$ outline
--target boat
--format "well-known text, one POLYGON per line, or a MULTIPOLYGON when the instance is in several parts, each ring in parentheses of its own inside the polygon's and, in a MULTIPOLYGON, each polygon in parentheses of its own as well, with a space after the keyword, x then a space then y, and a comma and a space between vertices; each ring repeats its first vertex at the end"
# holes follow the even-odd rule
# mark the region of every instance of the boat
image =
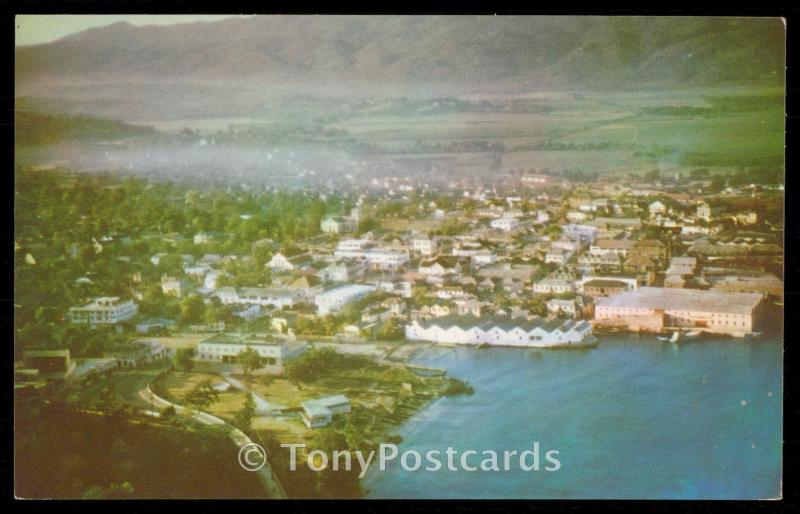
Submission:
POLYGON ((672 336, 669 341, 672 343, 676 343, 680 337, 680 332, 676 331, 677 332, 673 332, 672 336))
POLYGON ((690 331, 685 334, 686 337, 696 337, 703 333, 701 332, 703 331, 693 330, 694 331, 690 331))

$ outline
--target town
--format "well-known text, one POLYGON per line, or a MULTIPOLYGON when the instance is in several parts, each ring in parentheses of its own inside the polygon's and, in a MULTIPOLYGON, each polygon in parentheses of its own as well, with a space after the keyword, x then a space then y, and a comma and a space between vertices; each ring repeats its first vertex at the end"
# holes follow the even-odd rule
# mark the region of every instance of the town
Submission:
POLYGON ((783 185, 742 183, 741 175, 721 180, 699 170, 686 177, 604 177, 593 182, 574 182, 556 175, 521 171, 503 179, 514 187, 479 186, 468 189, 453 181, 445 191, 430 190, 426 184, 394 178, 359 189, 321 193, 298 191, 197 190, 110 175, 78 176, 65 171, 18 170, 18 186, 31 208, 20 211, 16 242, 17 288, 16 393, 32 404, 68 394, 79 405, 101 411, 129 406, 157 419, 191 408, 232 427, 313 442, 319 429, 357 426, 362 440, 387 436, 392 426, 438 395, 468 392, 471 386, 446 377, 446 370, 415 367, 408 362, 417 351, 431 345, 590 350, 605 333, 656 333, 675 341, 720 337, 751 338, 781 326, 783 185), (106 384, 139 371, 123 390, 106 384))

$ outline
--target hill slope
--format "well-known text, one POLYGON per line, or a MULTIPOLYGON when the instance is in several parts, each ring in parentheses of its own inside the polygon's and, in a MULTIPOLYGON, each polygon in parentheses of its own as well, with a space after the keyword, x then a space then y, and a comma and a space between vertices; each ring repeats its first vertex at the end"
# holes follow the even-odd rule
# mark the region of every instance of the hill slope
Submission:
POLYGON ((587 17, 365 16, 260 16, 168 26, 134 26, 125 22, 89 30, 46 44, 16 48, 16 94, 101 101, 119 99, 142 106, 162 92, 194 99, 208 107, 238 88, 273 93, 382 96, 395 95, 421 96, 490 92, 520 92, 553 87, 584 90, 633 89, 685 86, 760 84, 782 85, 784 70, 784 26, 779 19, 587 17), (87 90, 85 86, 103 84, 102 90, 87 90))

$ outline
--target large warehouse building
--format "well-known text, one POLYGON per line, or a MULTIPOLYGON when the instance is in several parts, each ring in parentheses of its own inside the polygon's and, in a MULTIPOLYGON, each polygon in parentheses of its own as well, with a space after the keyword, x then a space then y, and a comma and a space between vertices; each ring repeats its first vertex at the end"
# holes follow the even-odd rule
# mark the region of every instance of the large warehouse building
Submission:
POLYGON ((759 307, 763 298, 761 294, 749 293, 726 292, 685 289, 644 287, 637 290, 621 293, 605 298, 597 298, 595 308, 595 321, 604 321, 615 320, 631 329, 637 326, 642 326, 640 319, 659 317, 661 327, 648 326, 649 329, 668 328, 679 328, 696 329, 708 332, 741 336, 753 333, 758 320, 759 307))

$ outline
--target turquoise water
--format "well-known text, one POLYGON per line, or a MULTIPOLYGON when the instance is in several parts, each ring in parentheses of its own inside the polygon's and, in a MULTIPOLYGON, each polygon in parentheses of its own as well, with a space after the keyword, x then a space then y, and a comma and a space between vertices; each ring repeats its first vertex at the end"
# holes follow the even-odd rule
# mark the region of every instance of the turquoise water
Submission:
POLYGON ((495 348, 483 350, 434 348, 419 356, 414 362, 448 369, 451 376, 468 380, 475 388, 475 395, 440 399, 412 418, 398 432, 403 438, 399 451, 414 450, 424 456, 429 449, 444 452, 450 445, 460 452, 475 448, 479 454, 469 465, 481 464, 481 450, 527 450, 538 440, 541 454, 548 450, 558 450, 559 471, 522 471, 516 466, 510 471, 448 471, 446 464, 437 472, 419 470, 406 472, 395 459, 382 473, 374 464, 363 482, 370 498, 545 498, 750 499, 780 497, 782 437, 782 343, 778 340, 743 341, 739 340, 702 341, 673 345, 650 337, 623 336, 601 340, 598 349, 565 351, 495 348))

